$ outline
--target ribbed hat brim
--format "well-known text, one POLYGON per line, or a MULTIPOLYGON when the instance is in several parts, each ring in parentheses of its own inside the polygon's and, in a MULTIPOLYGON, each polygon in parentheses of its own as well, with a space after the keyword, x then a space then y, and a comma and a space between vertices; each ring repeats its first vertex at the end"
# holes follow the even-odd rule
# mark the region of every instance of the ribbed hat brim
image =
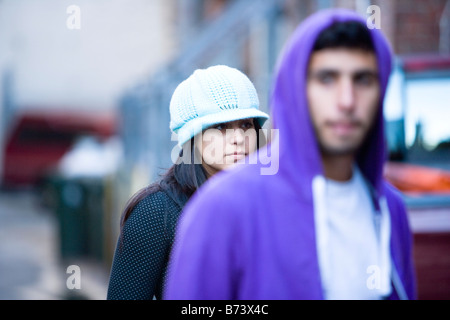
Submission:
POLYGON ((192 120, 188 122, 178 130, 178 145, 181 147, 183 144, 202 131, 212 126, 222 123, 245 119, 252 118, 257 118, 257 119, 262 127, 265 122, 269 117, 266 113, 254 108, 247 108, 243 109, 238 109, 224 110, 219 113, 215 113, 203 116, 192 120))

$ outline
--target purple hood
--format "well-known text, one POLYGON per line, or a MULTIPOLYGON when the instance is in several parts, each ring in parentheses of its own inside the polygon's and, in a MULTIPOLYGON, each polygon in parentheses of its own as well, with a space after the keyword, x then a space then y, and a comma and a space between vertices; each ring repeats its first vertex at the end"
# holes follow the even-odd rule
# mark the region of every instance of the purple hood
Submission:
MULTIPOLYGON (((300 188, 305 197, 309 197, 311 186, 305 183, 305 179, 310 180, 318 174, 322 174, 321 161, 313 128, 310 120, 306 95, 306 76, 310 54, 316 39, 320 32, 334 23, 355 20, 366 23, 361 17, 353 12, 341 9, 323 11, 307 19, 296 31, 285 48, 278 67, 273 90, 271 107, 274 127, 280 130, 279 148, 280 152, 280 174, 289 176, 293 172, 298 172, 292 179, 294 184, 300 188), (293 146, 308 146, 307 150, 293 146)), ((361 150, 358 159, 358 164, 365 177, 371 182, 378 192, 382 192, 382 175, 386 152, 383 124, 383 115, 381 103, 374 129, 365 149, 361 150)), ((391 69, 391 51, 389 45, 379 30, 373 28, 371 32, 377 53, 382 98, 384 97, 391 69)))
MULTIPOLYGON (((327 10, 313 15, 298 27, 284 49, 277 67, 274 82, 271 106, 274 128, 279 129, 279 137, 271 144, 271 150, 279 150, 279 171, 272 175, 261 175, 262 163, 250 164, 217 175, 206 183, 189 202, 181 218, 172 255, 165 297, 169 299, 323 299, 316 246, 312 181, 315 176, 323 174, 319 152, 308 110, 305 90, 308 61, 314 43, 320 32, 335 22, 355 20, 366 23, 362 17, 348 10, 327 10)), ((386 153, 384 134, 382 105, 380 105, 377 121, 368 142, 358 156, 358 163, 363 174, 371 183, 375 191, 375 198, 386 197, 391 216, 391 253, 401 284, 401 290, 410 298, 415 298, 414 274, 411 259, 411 237, 404 207, 397 192, 385 183, 382 176, 386 153)), ((371 30, 377 54, 382 98, 384 96, 391 69, 391 50, 380 30, 371 30)), ((397 298, 399 294, 395 289, 391 298, 397 298)), ((266 155, 266 147, 258 152, 266 155)))

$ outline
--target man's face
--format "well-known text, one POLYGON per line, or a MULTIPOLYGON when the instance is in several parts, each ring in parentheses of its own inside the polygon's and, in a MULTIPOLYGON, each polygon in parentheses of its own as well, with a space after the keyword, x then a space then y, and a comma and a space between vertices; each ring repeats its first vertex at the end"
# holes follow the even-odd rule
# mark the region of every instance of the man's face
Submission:
POLYGON ((309 65, 307 87, 307 96, 310 114, 321 150, 323 155, 343 155, 354 154, 363 142, 374 121, 380 99, 380 88, 378 77, 377 59, 374 53, 360 50, 344 49, 325 49, 312 53, 309 65))

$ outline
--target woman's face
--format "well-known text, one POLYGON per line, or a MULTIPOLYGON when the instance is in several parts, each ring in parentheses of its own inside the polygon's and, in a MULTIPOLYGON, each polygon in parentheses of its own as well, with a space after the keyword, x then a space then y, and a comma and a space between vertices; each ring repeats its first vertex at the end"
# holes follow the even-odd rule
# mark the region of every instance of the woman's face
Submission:
POLYGON ((224 169, 228 168, 244 158, 248 155, 256 150, 257 146, 257 133, 254 124, 254 119, 243 119, 224 123, 214 126, 203 131, 200 139, 196 140, 200 142, 196 145, 197 151, 201 153, 202 164, 209 176, 224 169))

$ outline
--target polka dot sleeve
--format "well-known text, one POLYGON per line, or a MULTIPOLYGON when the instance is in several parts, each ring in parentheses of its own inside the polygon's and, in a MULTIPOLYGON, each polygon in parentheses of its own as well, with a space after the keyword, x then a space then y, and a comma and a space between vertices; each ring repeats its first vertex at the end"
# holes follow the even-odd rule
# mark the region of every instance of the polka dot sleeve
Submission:
POLYGON ((123 232, 120 236, 117 244, 111 269, 107 298, 113 300, 147 300, 155 298, 160 299, 162 294, 162 290, 168 259, 173 241, 176 222, 181 209, 163 192, 157 192, 148 196, 139 202, 130 215, 123 228, 123 232))

